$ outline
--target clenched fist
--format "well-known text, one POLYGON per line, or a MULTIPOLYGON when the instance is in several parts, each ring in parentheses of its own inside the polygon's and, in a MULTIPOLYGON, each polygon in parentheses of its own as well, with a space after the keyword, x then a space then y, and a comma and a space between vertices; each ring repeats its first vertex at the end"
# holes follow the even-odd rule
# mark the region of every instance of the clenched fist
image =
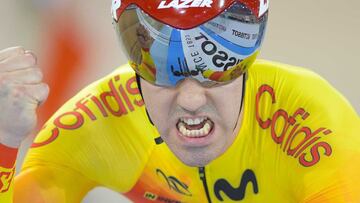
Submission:
POLYGON ((37 107, 46 100, 49 92, 48 86, 42 82, 42 74, 37 65, 36 57, 32 52, 28 51, 21 47, 13 47, 0 51, 0 143, 1 143, 10 147, 19 147, 22 141, 29 135, 36 125, 37 120, 36 111, 37 107))

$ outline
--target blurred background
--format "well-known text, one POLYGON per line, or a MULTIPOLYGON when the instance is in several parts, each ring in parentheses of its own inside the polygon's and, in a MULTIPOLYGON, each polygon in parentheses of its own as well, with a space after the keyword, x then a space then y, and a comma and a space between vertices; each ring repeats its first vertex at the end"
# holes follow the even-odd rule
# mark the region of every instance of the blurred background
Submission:
MULTIPOLYGON (((118 46, 116 37, 112 27, 110 10, 111 0, 105 0, 1 0, 0 11, 0 49, 20 45, 37 53, 40 66, 43 70, 46 82, 50 85, 51 90, 48 102, 39 110, 41 124, 63 103, 78 91, 93 81, 111 72, 115 67, 127 62, 118 46)), ((266 38, 260 58, 281 62, 304 67, 311 69, 324 77, 350 101, 358 113, 360 113, 360 67, 359 63, 360 53, 360 11, 360 1, 354 0, 339 1, 333 0, 304 0, 300 1, 272 0, 270 6, 270 14, 266 38)), ((118 194, 104 188, 96 188, 87 195, 82 203, 109 202, 129 202, 118 194)), ((21 148, 20 159, 25 155, 30 140, 21 148)))

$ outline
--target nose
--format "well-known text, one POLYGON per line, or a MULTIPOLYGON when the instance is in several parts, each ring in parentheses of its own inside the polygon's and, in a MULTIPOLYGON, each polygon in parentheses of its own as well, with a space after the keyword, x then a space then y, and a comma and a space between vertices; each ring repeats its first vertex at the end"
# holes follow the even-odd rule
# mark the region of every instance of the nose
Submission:
POLYGON ((198 111, 201 107, 205 105, 207 101, 206 93, 206 89, 199 83, 193 79, 186 78, 179 84, 178 88, 178 92, 176 100, 178 105, 184 109, 190 112, 194 112, 198 111))

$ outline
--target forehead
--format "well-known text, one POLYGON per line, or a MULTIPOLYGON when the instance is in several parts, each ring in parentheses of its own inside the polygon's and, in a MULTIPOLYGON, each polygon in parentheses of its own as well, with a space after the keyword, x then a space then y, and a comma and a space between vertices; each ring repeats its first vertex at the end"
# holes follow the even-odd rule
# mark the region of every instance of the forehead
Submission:
POLYGON ((139 7, 146 13, 159 21, 176 28, 183 29, 189 29, 198 26, 222 13, 226 9, 236 2, 242 3, 249 9, 252 11, 253 15, 259 17, 267 11, 268 7, 268 0, 113 0, 112 8, 112 12, 114 20, 117 21, 125 9, 132 5, 139 7))

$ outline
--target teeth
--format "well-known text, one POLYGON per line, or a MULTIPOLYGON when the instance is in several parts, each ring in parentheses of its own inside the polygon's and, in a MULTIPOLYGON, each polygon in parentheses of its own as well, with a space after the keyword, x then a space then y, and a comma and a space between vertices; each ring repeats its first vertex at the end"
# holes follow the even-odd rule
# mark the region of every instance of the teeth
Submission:
POLYGON ((183 123, 181 123, 180 122, 179 127, 180 132, 186 132, 186 129, 183 123))
POLYGON ((194 120, 192 119, 188 119, 187 122, 187 124, 192 125, 194 125, 194 120))
POLYGON ((206 119, 207 119, 206 117, 203 117, 199 118, 194 118, 196 119, 188 118, 182 118, 179 120, 187 124, 188 125, 197 125, 201 123, 206 119))
POLYGON ((185 132, 185 136, 190 136, 191 134, 190 130, 185 130, 184 134, 185 132))
POLYGON ((197 117, 194 121, 194 124, 197 125, 201 123, 200 119, 198 118, 197 117))
MULTIPOLYGON (((209 121, 207 121, 201 129, 196 130, 192 130, 186 129, 185 124, 179 121, 178 128, 181 134, 187 137, 201 137, 206 135, 210 133, 212 123, 209 121)), ((183 122, 185 122, 184 120, 183 122)))

